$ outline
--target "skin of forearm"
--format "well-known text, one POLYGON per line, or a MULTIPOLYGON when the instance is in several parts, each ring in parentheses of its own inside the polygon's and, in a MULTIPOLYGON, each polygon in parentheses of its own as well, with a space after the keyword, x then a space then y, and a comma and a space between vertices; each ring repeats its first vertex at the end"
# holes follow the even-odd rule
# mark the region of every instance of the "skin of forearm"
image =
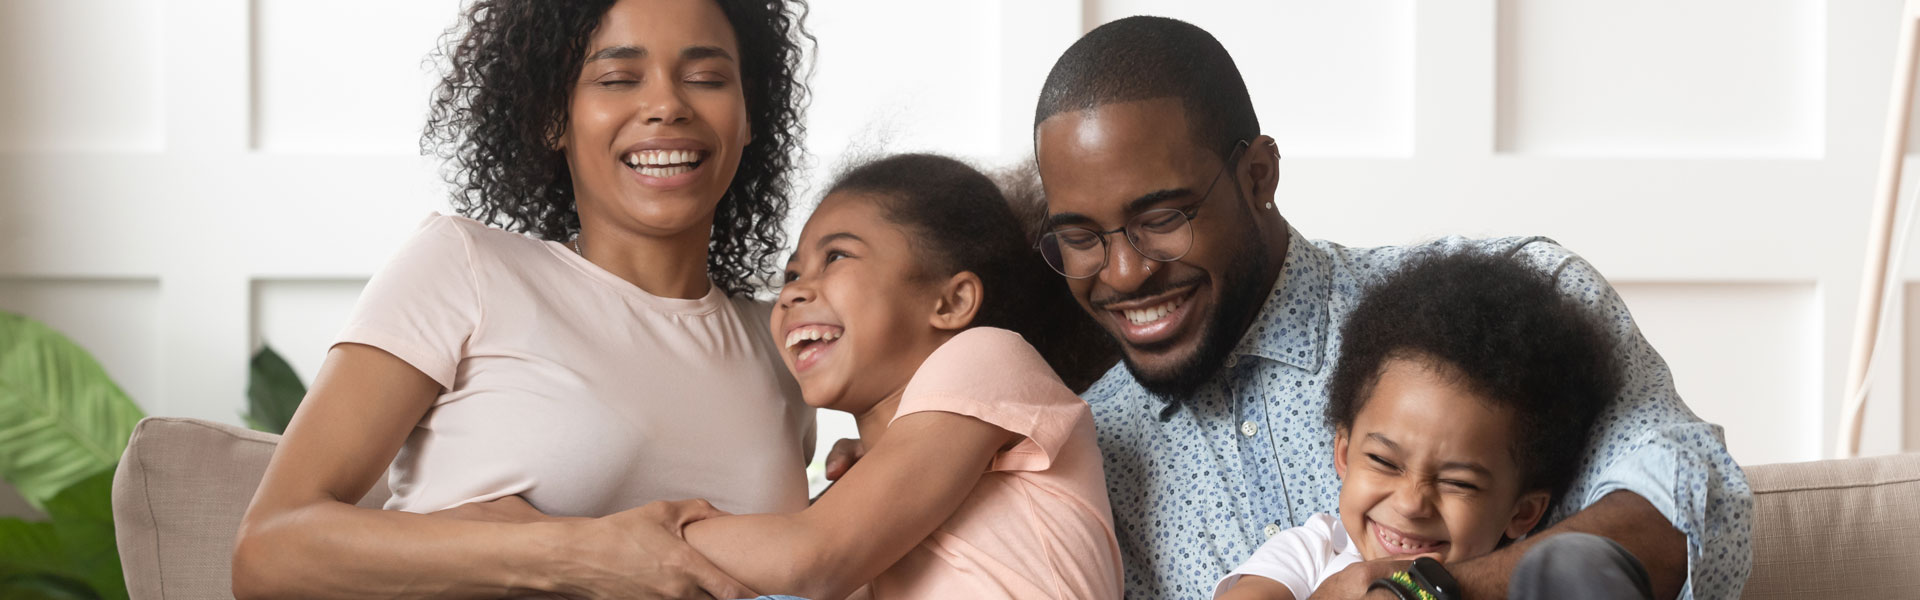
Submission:
POLYGON ((1461 584, 1466 597, 1478 599, 1503 599, 1507 597, 1509 579, 1526 552, 1542 540, 1561 533, 1587 533, 1607 538, 1621 545, 1637 558, 1647 570, 1654 595, 1658 599, 1675 599, 1687 578, 1687 538, 1644 498, 1632 492, 1615 491, 1558 524, 1490 554, 1446 567, 1461 584))
POLYGON ((286 511, 257 524, 243 525, 233 561, 233 590, 237 598, 354 598, 377 597, 412 598, 495 598, 516 594, 558 590, 549 575, 567 568, 558 562, 571 554, 563 542, 565 524, 478 522, 395 511, 367 509, 332 501, 315 503, 286 511))
POLYGON ((786 594, 819 600, 836 600, 845 597, 878 573, 879 569, 862 569, 852 560, 833 551, 838 545, 827 541, 828 528, 817 527, 805 513, 737 515, 690 523, 682 534, 689 544, 727 574, 761 594, 786 594))

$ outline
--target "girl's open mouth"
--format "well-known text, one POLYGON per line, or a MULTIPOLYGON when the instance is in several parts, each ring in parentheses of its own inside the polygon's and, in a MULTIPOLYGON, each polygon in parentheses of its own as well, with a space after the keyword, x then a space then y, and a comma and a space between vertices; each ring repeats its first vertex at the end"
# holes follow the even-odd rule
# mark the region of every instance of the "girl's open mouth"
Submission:
POLYGON ((796 374, 803 372, 818 362, 823 356, 844 334, 844 328, 830 325, 803 325, 792 329, 788 332, 783 348, 792 355, 796 374))

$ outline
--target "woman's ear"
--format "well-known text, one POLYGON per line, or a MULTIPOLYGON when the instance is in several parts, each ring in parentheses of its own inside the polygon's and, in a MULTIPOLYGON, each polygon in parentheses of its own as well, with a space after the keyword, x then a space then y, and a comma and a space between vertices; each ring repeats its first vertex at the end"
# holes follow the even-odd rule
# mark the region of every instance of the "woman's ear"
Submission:
POLYGON ((963 271, 952 276, 943 286, 937 299, 929 323, 937 329, 945 331, 956 331, 964 329, 972 323, 980 307, 983 297, 983 285, 978 275, 970 271, 963 271))
POLYGON ((1550 496, 1549 492, 1542 490, 1523 493, 1515 505, 1514 513, 1508 525, 1503 533, 1508 538, 1517 539, 1533 530, 1544 516, 1548 507, 1550 496))
POLYGON ((1349 431, 1342 429, 1336 431, 1334 462, 1337 474, 1343 481, 1346 479, 1347 467, 1347 453, 1349 442, 1349 431))

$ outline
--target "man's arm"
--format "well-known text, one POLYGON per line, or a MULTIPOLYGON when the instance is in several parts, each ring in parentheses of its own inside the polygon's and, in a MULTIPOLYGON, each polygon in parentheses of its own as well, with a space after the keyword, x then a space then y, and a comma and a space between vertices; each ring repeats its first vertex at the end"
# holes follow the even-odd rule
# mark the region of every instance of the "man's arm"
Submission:
POLYGON ((1687 537, 1669 523, 1664 515, 1645 499, 1632 492, 1616 491, 1554 526, 1490 554, 1446 567, 1461 584, 1467 598, 1505 598, 1511 574, 1528 550, 1545 538, 1564 533, 1587 533, 1608 538, 1624 547, 1647 568, 1655 598, 1663 600, 1677 598, 1688 577, 1687 537))

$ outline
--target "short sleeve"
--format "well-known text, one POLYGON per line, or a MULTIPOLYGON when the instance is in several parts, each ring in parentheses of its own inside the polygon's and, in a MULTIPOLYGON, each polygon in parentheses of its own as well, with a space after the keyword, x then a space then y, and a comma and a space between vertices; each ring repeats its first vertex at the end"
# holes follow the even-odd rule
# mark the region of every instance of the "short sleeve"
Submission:
POLYGON ((360 343, 386 351, 426 374, 446 390, 453 387, 461 356, 481 317, 470 242, 455 218, 436 215, 427 218, 391 260, 370 280, 361 295, 349 321, 335 343, 360 343))
POLYGON ((1080 420, 1092 421, 1087 405, 1070 391, 1042 358, 1019 334, 1004 329, 977 327, 961 332, 932 353, 909 382, 894 419, 917 412, 938 411, 971 416, 1026 439, 996 457, 990 467, 993 471, 1042 471, 1049 468, 1080 420))
POLYGON ((1253 575, 1273 580, 1288 588, 1296 599, 1304 600, 1310 596, 1318 581, 1325 579, 1321 574, 1331 562, 1336 553, 1332 546, 1332 527, 1339 527, 1338 519, 1325 513, 1315 515, 1302 525, 1284 530, 1268 539, 1243 563, 1234 569, 1216 585, 1214 597, 1218 597, 1234 586, 1242 576, 1253 575))

